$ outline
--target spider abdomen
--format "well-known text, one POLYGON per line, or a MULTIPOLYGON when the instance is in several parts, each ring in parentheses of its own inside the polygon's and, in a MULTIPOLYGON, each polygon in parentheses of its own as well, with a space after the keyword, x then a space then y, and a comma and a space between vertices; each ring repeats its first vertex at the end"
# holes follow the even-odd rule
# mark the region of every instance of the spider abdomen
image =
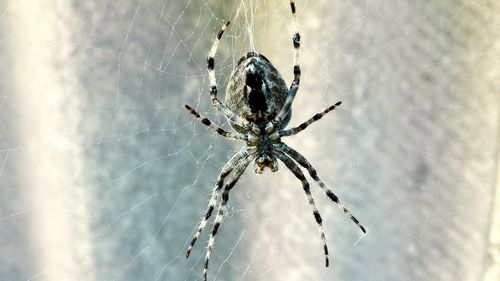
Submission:
MULTIPOLYGON (((272 120, 284 105, 288 92, 288 87, 278 71, 266 57, 260 54, 253 52, 249 52, 239 60, 229 80, 226 92, 226 103, 227 107, 237 114, 245 119, 258 125, 263 125, 272 120)), ((291 109, 285 119, 281 124, 281 128, 285 128, 291 117, 291 109)), ((235 130, 241 133, 246 133, 244 129, 237 125, 231 124, 235 130)))

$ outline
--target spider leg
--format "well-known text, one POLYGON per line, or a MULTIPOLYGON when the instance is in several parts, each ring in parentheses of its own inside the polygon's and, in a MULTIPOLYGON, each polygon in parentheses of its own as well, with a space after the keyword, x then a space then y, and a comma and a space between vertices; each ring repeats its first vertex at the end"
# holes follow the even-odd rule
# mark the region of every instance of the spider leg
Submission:
POLYGON ((275 151, 274 155, 280 159, 297 178, 301 181, 304 191, 306 194, 309 204, 313 210, 313 214, 318 225, 325 256, 325 266, 328 267, 329 265, 329 261, 328 250, 325 236, 322 225, 322 219, 313 199, 312 195, 310 191, 310 186, 303 173, 294 161, 283 153, 279 151, 275 151))
POLYGON ((316 171, 314 168, 305 157, 295 150, 287 145, 283 143, 275 145, 276 147, 290 156, 302 166, 307 169, 311 177, 318 183, 321 188, 332 201, 358 226, 363 233, 367 233, 365 229, 360 223, 344 205, 340 202, 338 197, 324 184, 318 176, 316 171))
POLYGON ((212 101, 212 105, 227 118, 233 123, 240 126, 246 128, 250 127, 250 122, 239 116, 233 112, 226 106, 217 98, 217 86, 214 68, 215 66, 215 60, 214 58, 216 54, 220 40, 223 34, 230 22, 228 20, 222 27, 219 32, 216 38, 215 38, 208 54, 207 63, 208 75, 209 77, 210 95, 212 101))
POLYGON ((211 198, 208 204, 207 210, 204 216, 199 224, 198 229, 188 247, 186 257, 189 257, 191 251, 194 245, 201 234, 206 225, 208 220, 211 216, 216 204, 219 199, 223 184, 226 177, 230 175, 233 170, 233 167, 238 167, 238 163, 243 159, 247 158, 253 153, 251 148, 247 147, 244 147, 229 160, 224 166, 219 174, 216 184, 212 192, 211 198))
POLYGON ((203 272, 204 280, 207 281, 208 266, 216 235, 221 224, 223 219, 229 197, 229 193, 241 176, 250 162, 255 158, 251 156, 244 160, 237 163, 233 170, 234 172, 231 177, 225 185, 224 190, 222 194, 222 200, 217 212, 212 230, 209 236, 208 244, 205 257, 205 263, 203 272))
POLYGON ((196 111, 188 105, 185 105, 185 107, 190 113, 194 115, 197 120, 198 120, 204 125, 210 128, 214 131, 216 132, 223 137, 231 139, 241 140, 248 141, 248 137, 244 135, 239 133, 233 132, 228 132, 223 129, 220 127, 214 124, 207 118, 201 115, 196 111))
POLYGON ((270 135, 270 138, 274 140, 282 137, 294 135, 298 134, 300 132, 316 121, 320 120, 321 118, 329 112, 333 110, 337 107, 341 105, 340 101, 333 105, 332 105, 322 112, 316 114, 305 122, 296 127, 285 130, 282 130, 274 133, 270 135))
POLYGON ((300 58, 299 54, 300 46, 300 35, 298 29, 298 22, 296 12, 295 1, 293 0, 289 0, 292 14, 293 24, 293 31, 294 33, 292 39, 294 50, 294 79, 290 88, 292 88, 295 84, 298 87, 300 80, 301 72, 299 58, 300 58))
MULTIPOLYGON (((288 114, 291 106, 293 102, 295 96, 299 88, 300 79, 301 75, 300 60, 300 56, 299 55, 301 38, 298 29, 298 21, 297 19, 295 1, 293 0, 289 1, 290 5, 292 14, 293 26, 292 24, 293 32, 292 41, 294 49, 294 66, 293 70, 294 78, 289 89, 287 97, 283 106, 280 111, 276 116, 270 123, 274 125, 279 124, 283 121, 288 114)), ((266 126, 270 126, 269 124, 266 126)))

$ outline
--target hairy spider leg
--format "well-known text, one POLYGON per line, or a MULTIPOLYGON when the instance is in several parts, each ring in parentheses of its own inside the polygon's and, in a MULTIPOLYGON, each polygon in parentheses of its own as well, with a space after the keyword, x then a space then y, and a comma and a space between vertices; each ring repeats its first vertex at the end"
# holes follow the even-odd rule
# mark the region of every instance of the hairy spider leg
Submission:
POLYGON ((284 130, 278 131, 270 135, 270 138, 274 140, 282 137, 295 135, 297 134, 306 128, 311 124, 319 120, 325 115, 329 112, 333 110, 340 105, 342 105, 340 101, 333 105, 332 105, 322 112, 316 114, 312 117, 303 123, 296 127, 284 130))
POLYGON ((207 275, 209 262, 215 239, 215 237, 223 219, 229 197, 229 193, 241 176, 251 161, 253 161, 255 157, 253 155, 246 159, 236 164, 236 167, 234 167, 234 172, 230 179, 226 184, 224 190, 222 194, 222 200, 215 218, 213 227, 209 237, 207 249, 206 248, 205 263, 203 273, 204 280, 207 281, 207 275))
POLYGON ((188 111, 189 112, 194 115, 197 120, 198 120, 204 125, 208 127, 223 137, 230 139, 232 139, 248 141, 248 137, 245 135, 235 132, 228 132, 216 125, 207 118, 201 115, 191 107, 189 105, 185 105, 185 107, 188 111))
POLYGON ((279 150, 284 152, 291 157, 296 161, 302 166, 307 169, 311 177, 318 183, 321 188, 332 201, 358 226, 363 233, 367 233, 365 229, 360 223, 357 218, 353 216, 351 212, 345 207, 345 205, 340 202, 338 197, 334 194, 332 190, 327 187, 321 180, 317 174, 315 169, 309 162, 306 158, 297 151, 289 146, 283 143, 275 145, 279 150))
POLYGON ((199 224, 198 229, 188 247, 186 257, 189 257, 191 251, 194 245, 201 234, 206 225, 208 220, 211 216, 214 209, 219 199, 223 184, 226 177, 230 175, 233 170, 233 167, 238 167, 242 160, 246 162, 250 160, 243 160, 253 154, 253 149, 248 147, 244 147, 229 160, 223 167, 218 177, 217 182, 212 192, 212 195, 208 205, 206 213, 199 224))
POLYGON ((296 12, 295 2, 294 0, 290 0, 290 5, 292 14, 293 26, 293 34, 292 41, 294 49, 294 70, 293 68, 294 79, 290 87, 291 89, 295 84, 297 88, 298 86, 300 81, 300 77, 301 73, 299 57, 300 53, 299 54, 300 48, 300 42, 301 44, 300 37, 298 23, 296 12))
MULTIPOLYGON (((292 15, 293 24, 292 25, 293 30, 292 41, 294 49, 294 65, 293 70, 294 78, 290 86, 287 97, 283 106, 279 112, 276 116, 270 123, 279 126, 283 120, 287 116, 296 94, 299 88, 300 79, 301 75, 300 60, 300 48, 301 40, 298 25, 295 2, 294 0, 289 0, 290 4, 292 15)), ((266 127, 271 125, 267 124, 266 127)))
POLYGON ((219 32, 217 36, 214 40, 212 45, 209 51, 207 61, 207 66, 209 79, 210 95, 212 101, 212 105, 227 118, 231 122, 235 124, 245 128, 249 128, 251 124, 246 120, 233 112, 217 98, 217 86, 214 68, 215 66, 215 57, 218 47, 221 38, 224 32, 227 28, 231 21, 227 21, 222 27, 219 32))
POLYGON ((302 183, 303 189, 306 194, 309 204, 313 210, 313 214, 318 225, 319 230, 324 251, 325 259, 325 266, 327 267, 329 266, 329 262, 328 249, 325 235, 323 230, 322 223, 322 219, 313 199, 312 195, 310 191, 310 186, 303 173, 294 161, 290 158, 281 152, 275 150, 274 155, 284 163, 288 168, 302 183))

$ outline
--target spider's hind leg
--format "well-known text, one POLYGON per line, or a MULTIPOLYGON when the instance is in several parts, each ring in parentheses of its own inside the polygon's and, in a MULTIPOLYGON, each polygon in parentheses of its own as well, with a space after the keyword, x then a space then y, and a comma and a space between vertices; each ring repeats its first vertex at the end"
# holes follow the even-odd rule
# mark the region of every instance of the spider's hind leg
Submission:
POLYGON ((307 169, 311 177, 319 184, 322 189, 331 200, 358 226, 363 233, 366 233, 366 231, 357 218, 353 216, 351 212, 345 207, 345 205, 340 202, 338 197, 324 184, 318 176, 316 171, 314 168, 305 157, 295 150, 287 145, 283 143, 275 145, 279 150, 284 152, 290 156, 302 166, 307 169))
POLYGON ((288 115, 295 96, 298 90, 301 76, 300 57, 300 51, 301 39, 299 31, 295 2, 294 0, 289 1, 292 14, 292 42, 294 50, 293 65, 293 70, 294 78, 289 88, 288 92, 287 97, 284 104, 278 113, 272 121, 268 123, 267 127, 280 127, 283 121, 288 115))
POLYGON ((218 99, 217 94, 217 84, 215 74, 215 57, 218 47, 221 38, 225 30, 226 30, 230 23, 228 20, 222 27, 218 33, 217 37, 215 38, 208 54, 207 61, 207 65, 209 81, 210 93, 210 97, 212 101, 212 105, 220 112, 229 120, 233 123, 242 127, 247 128, 251 125, 248 121, 236 114, 232 111, 218 99))
POLYGON ((290 0, 290 5, 292 14, 293 26, 293 32, 292 41, 294 49, 294 69, 293 71, 294 75, 294 79, 290 88, 291 88, 295 85, 294 84, 298 85, 300 81, 301 71, 300 66, 299 55, 301 39, 300 34, 298 30, 298 22, 296 12, 295 0, 290 0))
POLYGON ((303 173, 294 161, 290 158, 281 152, 275 151, 274 155, 280 159, 288 168, 301 182, 303 186, 303 189, 306 194, 309 204, 313 210, 313 214, 318 225, 319 230, 324 251, 325 259, 325 266, 328 267, 329 265, 329 256, 328 249, 325 236, 322 225, 322 219, 313 199, 312 195, 310 191, 310 186, 303 173))

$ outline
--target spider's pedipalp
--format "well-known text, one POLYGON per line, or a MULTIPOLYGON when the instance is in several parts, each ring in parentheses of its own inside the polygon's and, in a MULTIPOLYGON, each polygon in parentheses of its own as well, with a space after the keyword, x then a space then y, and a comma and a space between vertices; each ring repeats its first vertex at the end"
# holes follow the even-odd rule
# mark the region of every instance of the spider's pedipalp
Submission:
POLYGON ((253 148, 244 147, 229 160, 224 166, 219 174, 216 184, 212 192, 211 198, 208 205, 207 210, 204 216, 199 224, 198 229, 189 245, 187 250, 186 257, 189 257, 191 251, 194 245, 201 234, 207 223, 219 199, 225 178, 230 175, 233 170, 237 168, 241 161, 248 161, 252 161, 247 159, 253 152, 253 148))
POLYGON ((189 112, 194 115, 197 120, 198 120, 204 125, 210 128, 217 133, 223 137, 231 139, 241 140, 248 141, 248 137, 244 135, 236 132, 228 132, 216 125, 207 118, 203 116, 196 111, 191 107, 189 105, 185 105, 185 107, 188 111, 189 112))
POLYGON ((241 176, 247 167, 254 157, 250 156, 250 157, 237 163, 233 170, 234 171, 225 186, 224 190, 222 194, 222 199, 215 218, 213 227, 209 237, 208 244, 205 257, 205 261, 203 273, 204 281, 207 281, 208 267, 209 262, 213 246, 215 241, 215 237, 223 219, 229 197, 229 193, 241 176))
POLYGON ((291 157, 296 161, 302 166, 307 169, 310 175, 318 184, 321 188, 332 201, 358 226, 363 233, 366 233, 366 230, 361 224, 357 218, 353 216, 351 212, 346 208, 344 204, 342 204, 337 196, 322 182, 313 166, 309 162, 306 158, 297 151, 289 146, 281 142, 281 144, 274 145, 281 151, 282 151, 291 157))
POLYGON ((275 151, 274 155, 284 163, 287 167, 301 182, 303 186, 303 189, 306 194, 309 204, 313 210, 313 214, 318 225, 319 230, 324 251, 325 259, 325 266, 328 267, 329 265, 329 256, 328 249, 325 236, 322 225, 322 219, 313 199, 312 195, 310 191, 310 186, 303 173, 294 161, 289 157, 279 151, 275 151))
POLYGON ((272 139, 277 139, 281 137, 296 135, 297 134, 308 127, 311 124, 319 120, 329 112, 333 110, 340 105, 342 105, 340 101, 330 106, 327 109, 322 112, 316 114, 312 117, 303 123, 296 127, 284 130, 278 131, 270 135, 271 140, 272 139))

